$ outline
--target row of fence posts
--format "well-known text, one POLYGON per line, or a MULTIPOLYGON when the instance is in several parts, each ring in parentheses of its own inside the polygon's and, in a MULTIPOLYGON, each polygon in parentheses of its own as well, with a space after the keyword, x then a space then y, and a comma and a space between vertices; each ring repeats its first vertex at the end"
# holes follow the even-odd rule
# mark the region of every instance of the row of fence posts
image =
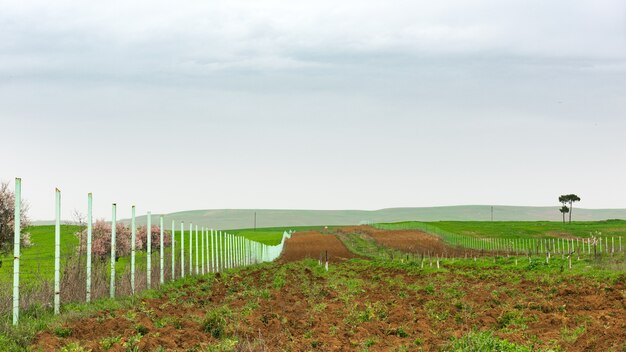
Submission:
POLYGON ((505 252, 515 254, 534 253, 536 254, 549 252, 563 254, 574 252, 592 254, 592 250, 595 254, 593 255, 623 253, 622 237, 618 235, 617 242, 615 236, 599 237, 581 238, 568 238, 570 239, 561 238, 525 239, 479 238, 456 238, 453 244, 475 250, 482 250, 496 252, 505 252))
MULTIPOLYGON (((284 231, 281 241, 278 245, 268 245, 239 236, 225 232, 189 224, 188 236, 189 246, 189 269, 185 271, 185 229, 184 222, 180 222, 180 277, 183 278, 187 275, 200 275, 253 264, 272 261, 280 256, 286 239, 290 238, 291 232, 284 231), (193 246, 195 241, 195 254, 193 246)), ((13 325, 17 325, 19 318, 20 269, 21 209, 21 191, 22 183, 20 178, 15 179, 14 257, 13 294, 13 325)), ((54 299, 54 313, 59 315, 61 300, 60 281, 61 277, 60 244, 61 191, 56 188, 55 192, 54 299)), ((86 302, 91 302, 92 280, 92 235, 93 227, 92 210, 93 198, 90 192, 87 198, 87 209, 86 302)), ((116 239, 117 207, 115 202, 112 206, 111 228, 110 287, 110 297, 115 298, 116 272, 116 239)), ((136 240, 136 208, 132 205, 131 214, 131 293, 135 294, 136 240)), ((151 213, 147 211, 147 233, 146 246, 147 288, 151 288, 152 265, 151 260, 152 248, 151 213)), ((165 281, 164 272, 164 217, 159 215, 159 241, 160 245, 159 258, 159 281, 162 285, 165 281)), ((176 279, 175 237, 176 221, 172 219, 171 228, 171 263, 172 269, 171 280, 176 279)))
MULTIPOLYGON (((587 253, 589 255, 600 255, 620 253, 624 253, 624 248, 622 244, 622 236, 603 236, 591 234, 590 238, 551 238, 531 239, 515 238, 517 239, 495 238, 480 238, 448 233, 444 235, 436 234, 441 239, 453 245, 474 250, 500 253, 519 254, 544 254, 548 252, 563 254, 574 252, 581 254, 587 253)), ((383 224, 375 224, 371 226, 382 229, 391 229, 383 224)), ((411 227, 406 223, 404 229, 411 229, 411 227)))

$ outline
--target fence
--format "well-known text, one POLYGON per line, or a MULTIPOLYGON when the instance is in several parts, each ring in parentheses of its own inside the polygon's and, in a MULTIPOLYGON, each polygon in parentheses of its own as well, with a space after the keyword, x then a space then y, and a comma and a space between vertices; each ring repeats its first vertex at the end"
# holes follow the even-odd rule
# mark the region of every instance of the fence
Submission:
POLYGON ((452 246, 464 248, 471 250, 497 254, 528 255, 547 255, 554 254, 569 255, 573 254, 595 256, 622 254, 625 252, 622 243, 622 236, 603 236, 597 233, 588 238, 494 238, 465 236, 440 229, 438 227, 423 223, 414 222, 397 224, 387 224, 381 223, 371 225, 376 228, 387 230, 396 230, 400 229, 411 230, 419 230, 437 236, 443 241, 452 246))
POLYGON ((61 190, 55 189, 54 261, 51 267, 50 253, 42 252, 43 246, 32 256, 22 258, 21 243, 22 228, 20 223, 21 199, 21 179, 17 178, 15 182, 15 204, 12 301, 12 325, 18 325, 20 309, 24 309, 34 302, 46 306, 52 296, 54 313, 59 314, 62 302, 90 301, 97 298, 133 294, 143 289, 156 287, 168 281, 187 276, 219 272, 233 268, 275 260, 281 253, 286 239, 290 237, 290 232, 284 232, 279 245, 268 245, 223 231, 172 220, 170 228, 166 230, 163 216, 159 216, 158 225, 152 226, 152 214, 147 211, 147 226, 138 228, 136 224, 136 208, 132 205, 130 229, 117 221, 117 204, 112 204, 111 222, 93 221, 92 212, 93 197, 90 192, 87 196, 87 217, 85 226, 75 238, 71 228, 62 235, 61 215, 61 190), (26 265, 30 272, 20 272, 20 267, 26 265), (19 281, 27 273, 26 282, 19 281), (52 270, 53 276, 52 281, 48 276, 52 270), (27 297, 19 297, 24 292, 27 297), (62 236, 65 243, 62 247, 62 236))

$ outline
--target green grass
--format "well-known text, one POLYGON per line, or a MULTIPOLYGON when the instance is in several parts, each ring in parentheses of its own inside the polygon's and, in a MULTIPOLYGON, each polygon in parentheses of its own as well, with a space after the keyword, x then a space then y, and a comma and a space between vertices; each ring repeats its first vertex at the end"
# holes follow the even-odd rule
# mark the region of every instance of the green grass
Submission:
MULTIPOLYGON (((21 277, 26 278, 26 283, 28 275, 37 275, 48 279, 52 279, 54 275, 54 251, 55 229, 54 225, 48 226, 33 226, 25 229, 25 232, 30 233, 33 245, 29 247, 22 247, 20 262, 21 277)), ((61 257, 68 257, 79 243, 78 239, 74 234, 81 229, 79 226, 69 225, 61 225, 60 233, 61 239, 61 257)), ((2 267, 0 267, 0 281, 12 281, 13 277, 13 252, 3 254, 0 258, 2 261, 2 267)))
POLYGON ((454 221, 420 222, 412 221, 406 222, 374 224, 378 228, 392 230, 413 229, 423 231, 439 237, 450 244, 481 250, 497 249, 501 251, 518 250, 516 251, 540 250, 547 246, 552 249, 565 248, 567 243, 561 243, 560 248, 558 241, 563 242, 567 239, 577 238, 575 245, 583 247, 582 241, 577 240, 593 236, 602 238, 600 252, 605 253, 613 249, 618 253, 620 240, 622 244, 622 250, 626 249, 626 220, 608 220, 606 221, 584 222, 574 222, 570 224, 564 224, 560 222, 536 221, 529 222, 511 221, 454 221))
MULTIPOLYGON (((269 245, 275 245, 279 244, 282 238, 283 232, 291 230, 296 231, 323 231, 325 230, 323 226, 299 226, 293 227, 276 227, 252 229, 244 229, 228 230, 229 233, 245 236, 245 238, 269 245)), ((331 229, 338 226, 333 226, 328 228, 331 229)))
MULTIPOLYGON (((40 279, 53 280, 54 274, 54 225, 31 226, 24 231, 31 234, 31 241, 33 245, 29 247, 22 247, 22 253, 20 263, 20 276, 22 284, 27 285, 31 282, 40 282, 40 279)), ((270 245, 274 245, 280 243, 283 233, 288 228, 272 228, 268 229, 225 231, 234 234, 238 234, 252 240, 270 245)), ((64 265, 64 259, 70 257, 74 252, 79 243, 79 238, 74 234, 82 228, 72 225, 61 225, 61 264, 64 265)), ((12 252, 0 256, 2 263, 0 270, 0 282, 13 282, 13 257, 12 252)), ((122 274, 131 261, 130 256, 121 256, 116 265, 117 274, 122 274)), ((136 253, 137 268, 146 267, 147 252, 139 249, 136 253)), ((177 261, 180 254, 181 232, 175 230, 175 238, 177 242, 176 253, 177 261)), ((188 260, 189 240, 189 229, 185 227, 185 259, 188 260)), ((153 267, 158 264, 158 249, 153 249, 153 267)), ((169 258, 170 248, 165 248, 166 258, 169 258)), ((193 235, 194 246, 193 251, 195 257, 195 229, 193 235)), ((167 231, 166 236, 171 239, 171 232, 167 231)), ((104 261, 109 262, 108 257, 104 261)))
POLYGON ((597 231, 602 233, 602 236, 626 236, 626 221, 622 220, 610 220, 606 221, 584 222, 574 222, 571 224, 564 224, 561 222, 549 222, 545 221, 529 222, 464 222, 446 221, 428 223, 443 230, 462 235, 477 237, 532 238, 538 238, 559 235, 586 238, 592 233, 597 231))
POLYGON ((487 351, 510 352, 529 352, 533 350, 525 346, 521 346, 500 338, 496 337, 489 331, 483 331, 481 332, 471 332, 457 339, 453 340, 450 347, 445 351, 464 352, 478 352, 487 351))
POLYGON ((419 229, 444 236, 453 234, 479 238, 491 237, 496 238, 543 238, 558 235, 586 238, 596 231, 601 232, 603 236, 626 236, 626 220, 608 220, 606 221, 580 222, 575 221, 571 224, 564 224, 560 222, 538 221, 451 221, 425 222, 404 222, 380 224, 381 227, 389 229, 419 229))

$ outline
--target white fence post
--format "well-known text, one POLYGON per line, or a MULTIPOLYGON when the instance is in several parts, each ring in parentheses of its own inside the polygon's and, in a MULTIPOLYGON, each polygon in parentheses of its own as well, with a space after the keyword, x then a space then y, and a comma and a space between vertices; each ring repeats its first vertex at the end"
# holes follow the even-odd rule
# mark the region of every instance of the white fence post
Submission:
POLYGON ((193 244, 193 225, 194 224, 190 223, 189 230, 189 274, 192 275, 193 275, 193 250, 192 252, 193 244))
POLYGON ((136 250, 136 209, 134 205, 131 208, 131 293, 134 294, 135 292, 135 272, 136 250))
POLYGON ((91 259, 92 253, 92 193, 88 193, 88 200, 87 223, 87 255, 86 259, 87 263, 86 274, 86 301, 88 304, 91 300, 91 275, 92 269, 91 265, 92 257, 91 259))
POLYGON ((222 237, 222 232, 218 230, 216 241, 216 253, 217 261, 218 271, 222 271, 223 269, 223 253, 219 252, 223 252, 222 237))
POLYGON ((205 229, 206 228, 202 227, 201 236, 202 241, 201 252, 201 272, 204 276, 205 272, 205 229))
POLYGON ((212 265, 211 266, 211 270, 212 272, 216 272, 216 268, 215 251, 215 246, 214 235, 214 231, 215 230, 211 229, 211 236, 210 234, 211 242, 211 261, 212 265))
POLYGON ((14 264, 13 291, 13 316, 12 321, 13 325, 17 325, 19 318, 19 288, 20 256, 21 225, 21 178, 15 178, 15 185, 14 216, 14 264))
POLYGON ((181 253, 180 257, 181 265, 181 277, 184 278, 185 276, 185 269, 184 260, 185 262, 184 253, 184 228, 184 224, 182 221, 180 224, 180 228, 181 246, 181 253))
POLYGON ((199 246, 198 242, 199 238, 198 237, 198 225, 196 225, 195 228, 195 272, 197 276, 199 273, 199 246))
POLYGON ((147 213, 147 230, 146 228, 147 236, 146 242, 147 258, 147 274, 146 272, 147 278, 147 289, 151 289, 151 233, 151 213, 149 210, 147 213))
POLYGON ((175 278, 175 220, 172 220, 171 233, 171 280, 173 281, 175 278))
POLYGON ((55 191, 55 245, 54 252, 55 256, 54 267, 54 314, 57 315, 60 313, 60 218, 61 194, 58 188, 55 191))
POLYGON ((115 297, 115 279, 116 271, 115 273, 116 257, 116 205, 114 202, 112 205, 112 218, 111 241, 111 252, 110 275, 110 297, 113 298, 115 297))
POLYGON ((164 220, 162 214, 160 217, 160 284, 164 284, 164 220))

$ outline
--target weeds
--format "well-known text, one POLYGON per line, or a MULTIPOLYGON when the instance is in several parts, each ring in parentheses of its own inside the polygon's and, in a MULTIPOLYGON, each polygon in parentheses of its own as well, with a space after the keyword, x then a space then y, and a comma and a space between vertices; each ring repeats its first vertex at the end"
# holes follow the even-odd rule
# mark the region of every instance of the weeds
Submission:
POLYGON ((202 323, 202 328, 205 333, 208 333, 216 339, 220 339, 224 337, 226 333, 227 324, 227 320, 232 314, 230 310, 226 307, 221 307, 208 311, 202 323))

